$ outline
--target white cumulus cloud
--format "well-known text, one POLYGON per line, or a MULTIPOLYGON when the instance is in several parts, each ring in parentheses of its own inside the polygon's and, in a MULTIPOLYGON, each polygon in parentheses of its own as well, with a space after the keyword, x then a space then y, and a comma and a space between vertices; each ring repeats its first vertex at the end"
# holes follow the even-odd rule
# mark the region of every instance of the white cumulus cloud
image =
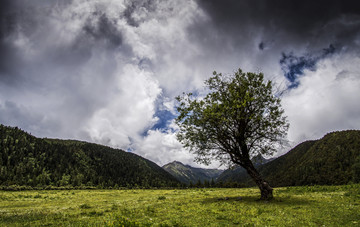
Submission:
POLYGON ((360 98, 360 94, 359 90, 360 86, 360 59, 358 55, 354 54, 346 54, 342 53, 318 62, 316 71, 306 71, 304 76, 300 80, 300 85, 297 89, 293 89, 283 97, 282 103, 290 123, 289 137, 290 141, 297 143, 310 139, 317 139, 329 132, 338 130, 355 129, 360 129, 360 107, 359 102, 360 98))

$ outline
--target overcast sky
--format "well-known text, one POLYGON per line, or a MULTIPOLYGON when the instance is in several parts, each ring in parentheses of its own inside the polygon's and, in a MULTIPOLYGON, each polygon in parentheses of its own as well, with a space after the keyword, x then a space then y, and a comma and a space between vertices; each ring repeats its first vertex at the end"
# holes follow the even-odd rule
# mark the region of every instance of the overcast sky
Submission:
POLYGON ((244 71, 263 72, 266 78, 274 81, 290 124, 288 138, 292 146, 309 139, 318 139, 330 131, 360 128, 360 7, 357 1, 336 0, 302 1, 273 0, 131 0, 0 0, 0 124, 16 126, 39 137, 44 137, 83 140, 107 145, 136 153, 161 165, 176 160, 196 166, 191 155, 176 141, 174 97, 182 93, 202 89, 204 80, 210 77, 214 71, 230 74, 241 67, 244 71))

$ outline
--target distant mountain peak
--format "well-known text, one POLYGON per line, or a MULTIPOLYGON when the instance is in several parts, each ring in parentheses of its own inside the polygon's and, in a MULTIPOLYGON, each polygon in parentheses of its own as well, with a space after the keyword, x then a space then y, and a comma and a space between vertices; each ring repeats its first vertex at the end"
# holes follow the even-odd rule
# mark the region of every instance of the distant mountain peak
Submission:
POLYGON ((264 158, 261 154, 257 154, 259 155, 255 156, 250 160, 252 161, 254 165, 260 165, 265 164, 275 159, 273 158, 268 158, 270 159, 264 158))
POLYGON ((193 167, 189 165, 181 163, 182 162, 177 161, 173 161, 173 162, 167 164, 162 167, 165 170, 176 178, 180 181, 184 183, 189 184, 190 182, 195 183, 199 181, 200 180, 201 182, 214 180, 215 181, 219 175, 223 172, 223 170, 213 169, 208 169, 193 167))
POLYGON ((173 161, 173 162, 166 164, 168 165, 169 164, 173 164, 184 165, 184 166, 186 165, 181 162, 176 160, 173 161))

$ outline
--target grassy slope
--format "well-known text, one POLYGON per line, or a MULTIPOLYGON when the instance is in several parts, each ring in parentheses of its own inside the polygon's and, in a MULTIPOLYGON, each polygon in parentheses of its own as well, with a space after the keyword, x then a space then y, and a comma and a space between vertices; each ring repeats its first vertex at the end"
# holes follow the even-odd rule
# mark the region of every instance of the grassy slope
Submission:
POLYGON ((38 226, 42 225, 57 226, 81 225, 88 226, 100 225, 111 226, 207 226, 229 226, 242 225, 263 226, 267 225, 286 226, 356 226, 360 224, 360 195, 359 191, 360 185, 347 185, 345 186, 323 186, 278 188, 274 191, 276 199, 270 202, 257 201, 259 194, 258 190, 253 188, 243 189, 199 189, 177 190, 102 190, 54 191, 28 191, 10 192, 0 191, 0 226, 21 226, 25 225, 38 226))
MULTIPOLYGON (((261 175, 270 182, 270 184, 277 187, 281 186, 310 185, 318 184, 323 185, 337 185, 346 184, 353 180, 354 175, 353 171, 353 167, 359 159, 360 155, 360 131, 356 130, 345 131, 329 133, 320 140, 303 142, 284 155, 274 160, 259 167, 258 169, 261 175)), ((218 179, 226 182, 227 181, 235 181, 245 185, 255 185, 246 173, 247 172, 238 170, 225 172, 218 179)))

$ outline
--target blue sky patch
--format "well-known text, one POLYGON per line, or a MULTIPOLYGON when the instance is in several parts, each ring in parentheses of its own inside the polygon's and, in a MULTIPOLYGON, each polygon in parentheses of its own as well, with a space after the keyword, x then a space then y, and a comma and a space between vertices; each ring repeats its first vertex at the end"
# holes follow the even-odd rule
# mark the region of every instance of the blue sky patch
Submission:
POLYGON ((323 49, 320 54, 315 55, 309 54, 302 56, 297 56, 292 52, 287 54, 282 52, 282 56, 280 60, 280 64, 283 71, 285 78, 291 83, 288 85, 288 89, 292 89, 298 87, 300 83, 299 78, 303 75, 305 70, 316 71, 316 65, 318 61, 327 57, 335 52, 335 48, 332 44, 327 48, 323 49))
POLYGON ((153 130, 160 130, 167 129, 170 123, 176 116, 174 114, 167 110, 158 110, 155 115, 159 118, 158 122, 150 129, 153 130))
POLYGON ((290 89, 298 87, 300 83, 298 79, 298 78, 304 74, 304 70, 309 69, 307 70, 315 71, 316 69, 316 64, 317 60, 310 56, 302 56, 300 57, 296 56, 292 53, 287 54, 283 53, 282 56, 280 60, 281 67, 284 73, 285 78, 290 82, 288 89, 290 89))

